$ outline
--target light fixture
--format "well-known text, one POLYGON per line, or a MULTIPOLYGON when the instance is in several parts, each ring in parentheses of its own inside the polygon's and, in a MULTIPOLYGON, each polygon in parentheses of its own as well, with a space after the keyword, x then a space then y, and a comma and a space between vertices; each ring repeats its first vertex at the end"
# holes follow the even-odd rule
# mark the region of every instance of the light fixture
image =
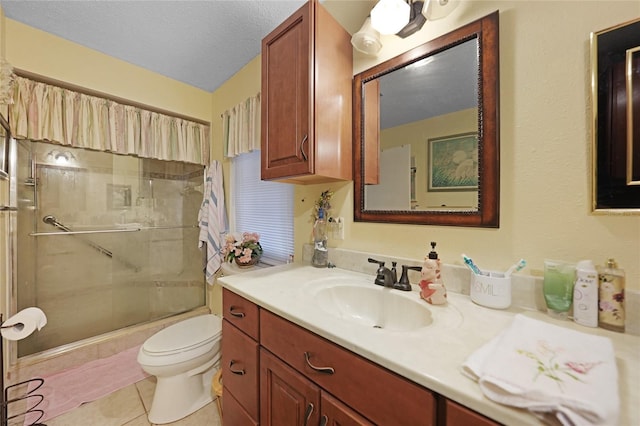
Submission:
POLYGON ((427 18, 430 21, 441 19, 446 17, 450 14, 458 7, 462 0, 427 0, 429 4, 424 8, 423 13, 427 18))
POLYGON ((380 0, 371 11, 371 23, 373 28, 377 30, 381 34, 395 34, 407 25, 409 22, 411 7, 403 0, 380 0))
POLYGON ((368 55, 376 55, 381 49, 382 45, 379 32, 372 27, 371 21, 370 17, 367 17, 364 23, 358 32, 353 35, 351 39, 351 44, 359 51, 368 55))
POLYGON ((427 19, 424 13, 428 8, 431 0, 426 0, 426 7, 424 1, 414 1, 411 5, 410 12, 410 16, 409 23, 395 34, 402 38, 405 38, 413 34, 422 28, 425 23, 427 19))
POLYGON ((53 159, 56 164, 61 165, 65 165, 69 163, 73 160, 76 160, 76 157, 69 151, 52 150, 48 152, 47 157, 49 159, 53 159))

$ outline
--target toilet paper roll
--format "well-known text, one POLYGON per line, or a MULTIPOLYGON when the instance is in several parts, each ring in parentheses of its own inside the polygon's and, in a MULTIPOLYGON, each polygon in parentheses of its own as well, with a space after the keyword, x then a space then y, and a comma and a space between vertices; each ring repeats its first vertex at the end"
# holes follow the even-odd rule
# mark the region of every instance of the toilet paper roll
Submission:
POLYGON ((20 340, 32 334, 36 329, 39 330, 46 325, 47 321, 46 316, 42 310, 36 307, 30 307, 22 310, 8 319, 2 324, 1 333, 3 337, 9 340, 20 340))

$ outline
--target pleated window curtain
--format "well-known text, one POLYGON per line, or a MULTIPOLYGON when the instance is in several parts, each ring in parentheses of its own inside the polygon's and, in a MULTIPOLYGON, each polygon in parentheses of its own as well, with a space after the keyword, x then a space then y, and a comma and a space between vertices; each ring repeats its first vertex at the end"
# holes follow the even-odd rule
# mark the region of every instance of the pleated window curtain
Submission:
POLYGON ((210 127, 206 125, 124 104, 18 76, 14 77, 13 104, 9 105, 9 119, 11 130, 15 138, 49 142, 81 148, 112 152, 120 154, 132 154, 140 157, 187 162, 205 165, 209 164, 209 141, 210 127))
POLYGON ((222 114, 225 146, 225 155, 232 158, 231 188, 233 201, 232 222, 236 232, 256 232, 260 234, 260 241, 264 250, 262 261, 268 264, 280 264, 289 261, 294 253, 293 212, 293 185, 261 180, 260 133, 260 94, 249 98, 222 114))
POLYGON ((260 93, 256 94, 258 95, 248 98, 222 114, 223 124, 223 137, 224 155, 227 157, 234 157, 240 154, 260 150, 261 114, 260 93))

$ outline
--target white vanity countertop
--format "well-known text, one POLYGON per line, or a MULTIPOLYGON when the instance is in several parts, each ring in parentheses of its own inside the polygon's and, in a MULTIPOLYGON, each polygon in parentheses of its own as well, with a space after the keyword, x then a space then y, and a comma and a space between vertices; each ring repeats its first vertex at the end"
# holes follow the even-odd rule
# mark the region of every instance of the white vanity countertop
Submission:
POLYGON ((506 425, 539 425, 540 421, 526 411, 507 407, 493 402, 484 397, 478 384, 461 373, 461 366, 469 355, 509 326, 515 314, 521 313, 533 318, 580 331, 608 337, 613 343, 616 354, 621 405, 620 425, 640 425, 640 337, 580 326, 570 321, 557 321, 540 312, 514 309, 495 310, 475 305, 468 296, 448 292, 448 305, 432 306, 421 300, 417 291, 402 293, 426 305, 432 312, 433 324, 421 329, 410 331, 390 331, 364 327, 329 314, 318 307, 314 300, 313 281, 331 278, 347 277, 373 284, 374 277, 342 269, 319 269, 307 265, 292 264, 258 270, 241 274, 221 277, 218 281, 226 288, 271 311, 392 371, 506 425))

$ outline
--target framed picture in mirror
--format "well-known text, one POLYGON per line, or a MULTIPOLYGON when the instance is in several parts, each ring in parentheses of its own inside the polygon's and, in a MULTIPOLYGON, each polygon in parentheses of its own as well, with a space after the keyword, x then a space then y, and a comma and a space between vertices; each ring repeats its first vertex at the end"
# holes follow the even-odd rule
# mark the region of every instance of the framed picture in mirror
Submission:
POLYGON ((478 145, 477 132, 465 134, 429 139, 428 168, 428 191, 478 190, 478 145))

